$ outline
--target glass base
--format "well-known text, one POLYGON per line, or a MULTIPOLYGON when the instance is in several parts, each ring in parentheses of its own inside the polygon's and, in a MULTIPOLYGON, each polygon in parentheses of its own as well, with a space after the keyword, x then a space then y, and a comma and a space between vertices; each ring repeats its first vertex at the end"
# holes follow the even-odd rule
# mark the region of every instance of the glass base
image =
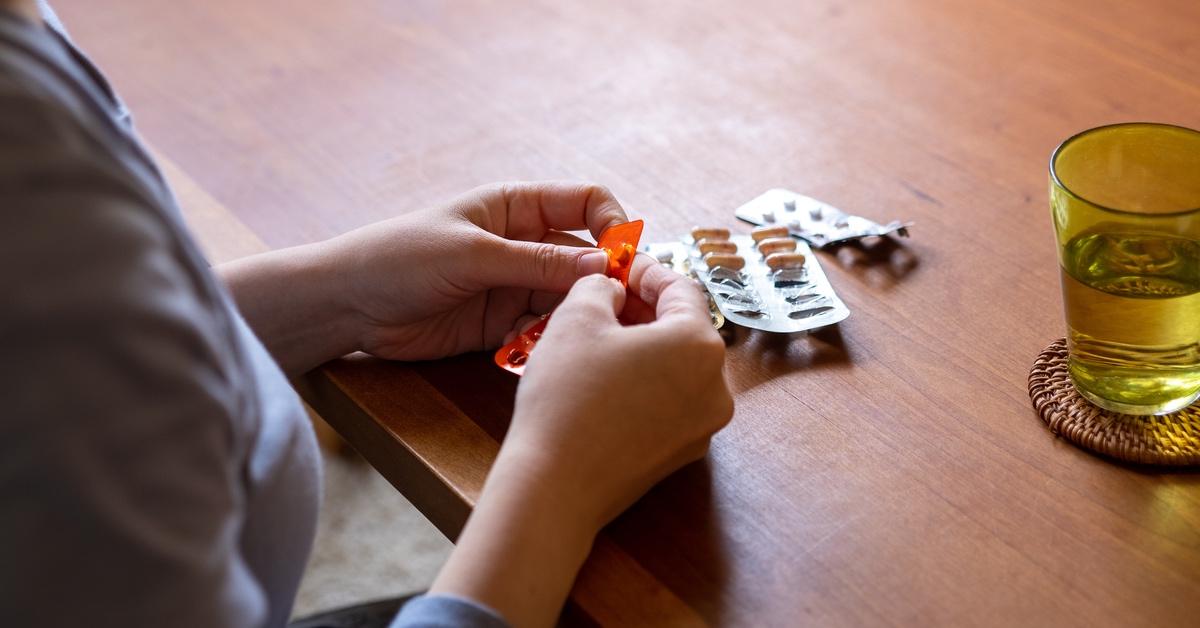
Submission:
POLYGON ((1200 390, 1187 397, 1153 405, 1136 405, 1123 403, 1106 399, 1088 391, 1077 384, 1072 376, 1072 382, 1077 392, 1090 402, 1099 407, 1108 410, 1125 414, 1143 416, 1153 416, 1169 414, 1187 407, 1200 398, 1200 390))

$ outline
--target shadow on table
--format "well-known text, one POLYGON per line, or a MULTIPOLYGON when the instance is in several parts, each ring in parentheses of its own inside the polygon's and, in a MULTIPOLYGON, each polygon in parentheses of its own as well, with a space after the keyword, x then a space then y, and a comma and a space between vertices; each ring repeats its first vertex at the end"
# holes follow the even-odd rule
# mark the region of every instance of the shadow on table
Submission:
POLYGON ((867 239, 868 241, 853 241, 832 247, 824 251, 826 264, 831 257, 839 267, 855 276, 873 289, 886 290, 893 288, 917 269, 919 265, 919 259, 912 250, 896 239, 889 237, 867 239))
POLYGON ((1093 457, 1105 463, 1153 480, 1162 481, 1187 487, 1200 486, 1200 467, 1174 466, 1148 464, 1124 461, 1107 455, 1080 448, 1072 444, 1067 443, 1085 454, 1093 457))
MULTIPOLYGON (((781 334, 764 332, 729 324, 720 331, 728 346, 727 361, 730 365, 731 383, 736 392, 747 390, 777 377, 801 370, 832 368, 848 368, 853 361, 842 336, 840 324, 800 334, 781 334)), ((498 441, 503 439, 510 421, 519 378, 495 366, 490 353, 472 353, 439 360, 409 364, 412 368, 466 415, 480 425, 487 433, 498 441)))
MULTIPOLYGON (((744 392, 779 377, 803 370, 846 369, 852 365, 853 357, 842 336, 841 325, 834 325, 800 334, 777 334, 730 325, 720 331, 727 344, 727 360, 730 386, 735 393, 744 392)), ((415 363, 409 365, 445 397, 495 439, 500 442, 506 433, 512 414, 516 389, 519 378, 495 366, 489 353, 471 353, 435 361, 415 363)))
POLYGON ((853 364, 853 358, 843 338, 840 323, 808 332, 796 334, 779 334, 733 326, 721 330, 727 345, 727 362, 730 366, 728 371, 734 392, 744 392, 776 378, 803 370, 826 369, 847 369, 853 364))
POLYGON ((510 423, 513 410, 518 377, 497 367, 494 363, 490 352, 464 354, 439 360, 412 364, 412 368, 466 415, 473 420, 493 438, 502 441, 510 423))

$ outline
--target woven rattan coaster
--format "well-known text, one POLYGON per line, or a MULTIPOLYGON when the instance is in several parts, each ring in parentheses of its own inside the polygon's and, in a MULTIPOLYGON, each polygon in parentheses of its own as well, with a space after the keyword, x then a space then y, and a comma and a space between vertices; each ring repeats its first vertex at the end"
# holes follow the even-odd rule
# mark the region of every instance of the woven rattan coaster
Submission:
POLYGON ((1076 391, 1068 375, 1066 339, 1059 339, 1046 348, 1036 359, 1029 376, 1029 390, 1033 405, 1052 432, 1083 448, 1125 461, 1144 464, 1179 466, 1200 466, 1200 402, 1168 415, 1146 417, 1121 414, 1102 409, 1090 403, 1076 391))

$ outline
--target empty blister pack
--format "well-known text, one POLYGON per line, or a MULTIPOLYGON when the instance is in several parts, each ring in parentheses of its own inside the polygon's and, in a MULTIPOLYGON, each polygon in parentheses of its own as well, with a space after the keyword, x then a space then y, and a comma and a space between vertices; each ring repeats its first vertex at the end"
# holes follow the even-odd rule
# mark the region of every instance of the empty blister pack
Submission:
POLYGON ((783 189, 772 189, 735 210, 738 218, 756 225, 779 225, 787 228, 789 232, 819 248, 840 242, 872 236, 882 236, 894 233, 907 238, 908 228, 914 223, 895 221, 882 225, 860 216, 848 214, 832 206, 812 198, 783 189))
POLYGON ((662 263, 684 271, 700 280, 727 321, 747 327, 782 333, 806 331, 840 322, 849 315, 849 310, 836 294, 808 246, 791 238, 771 238, 763 236, 732 236, 725 229, 693 230, 695 237, 682 241, 650 244, 643 248, 662 263))

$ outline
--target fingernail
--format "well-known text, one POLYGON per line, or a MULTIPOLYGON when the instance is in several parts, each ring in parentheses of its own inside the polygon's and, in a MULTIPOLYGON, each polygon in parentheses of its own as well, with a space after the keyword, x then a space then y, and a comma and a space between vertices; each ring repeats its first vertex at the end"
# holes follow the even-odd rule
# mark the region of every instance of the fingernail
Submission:
POLYGON ((607 269, 608 258, 607 254, 602 251, 598 250, 593 252, 585 254, 579 258, 578 265, 579 275, 585 275, 603 273, 607 269))

